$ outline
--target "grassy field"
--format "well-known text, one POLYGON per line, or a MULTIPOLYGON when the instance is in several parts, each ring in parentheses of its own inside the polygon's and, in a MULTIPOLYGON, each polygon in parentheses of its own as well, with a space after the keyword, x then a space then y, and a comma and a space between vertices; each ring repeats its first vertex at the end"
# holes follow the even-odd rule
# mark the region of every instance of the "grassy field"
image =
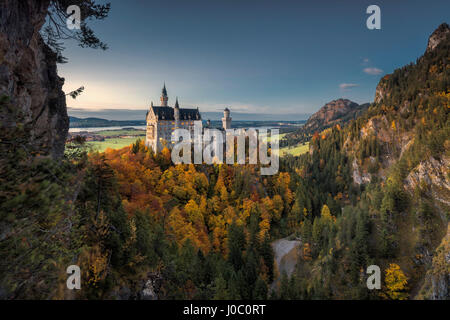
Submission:
MULTIPOLYGON (((285 133, 281 134, 278 134, 278 139, 280 140, 287 134, 285 133)), ((270 142, 271 140, 271 136, 269 136, 268 138, 267 136, 267 141, 270 142)))
POLYGON ((309 151, 309 143, 307 143, 304 145, 300 144, 294 147, 288 148, 290 147, 287 147, 280 149, 280 156, 284 156, 285 155, 290 154, 294 156, 298 156, 305 153, 309 151))
POLYGON ((116 149, 120 149, 124 147, 128 146, 134 143, 139 138, 133 137, 129 138, 117 138, 107 139, 104 141, 97 141, 87 142, 88 146, 90 146, 94 152, 95 151, 104 152, 107 148, 116 149))
MULTIPOLYGON (((94 141, 86 143, 95 151, 104 152, 107 148, 116 149, 120 149, 124 147, 128 146, 135 142, 140 137, 132 137, 128 138, 117 138, 105 139, 105 141, 94 141)), ((309 143, 303 145, 301 144, 291 148, 287 147, 280 149, 280 156, 283 156, 289 154, 294 156, 298 156, 309 151, 309 143)), ((122 135, 126 135, 130 134, 137 135, 136 131, 119 130, 117 131, 105 131, 98 134, 101 134, 107 136, 122 135), (120 132, 120 135, 115 133, 120 132)), ((285 134, 281 134, 279 138, 281 139, 285 134)))
MULTIPOLYGON (((279 140, 280 140, 287 134, 285 133, 281 134, 279 134, 277 135, 279 140)), ((269 137, 264 137, 265 139, 265 141, 270 142, 272 137, 273 136, 267 136, 269 137)))

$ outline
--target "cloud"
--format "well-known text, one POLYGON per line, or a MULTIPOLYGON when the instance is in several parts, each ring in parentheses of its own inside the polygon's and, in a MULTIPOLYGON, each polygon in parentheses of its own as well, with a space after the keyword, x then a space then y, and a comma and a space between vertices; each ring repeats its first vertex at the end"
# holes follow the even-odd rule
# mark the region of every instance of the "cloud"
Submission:
POLYGON ((358 85, 360 84, 348 83, 343 83, 339 85, 340 89, 345 90, 350 89, 356 87, 360 86, 358 85))
POLYGON ((365 65, 369 65, 367 64, 371 61, 370 60, 369 58, 364 58, 363 61, 364 62, 361 64, 365 65))
POLYGON ((366 68, 362 70, 367 74, 372 75, 379 75, 383 73, 383 70, 373 67, 369 67, 371 68, 366 68))

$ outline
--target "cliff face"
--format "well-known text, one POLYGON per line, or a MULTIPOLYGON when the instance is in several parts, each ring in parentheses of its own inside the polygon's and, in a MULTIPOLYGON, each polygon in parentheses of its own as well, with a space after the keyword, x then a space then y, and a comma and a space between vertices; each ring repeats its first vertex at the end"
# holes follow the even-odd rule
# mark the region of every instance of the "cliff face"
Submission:
POLYGON ((448 24, 447 23, 443 23, 433 32, 429 39, 426 52, 429 52, 433 50, 443 41, 444 41, 450 32, 450 28, 448 24))
MULTIPOLYGON (((430 36, 428 40, 427 48, 426 49, 425 54, 430 53, 436 49, 440 43, 446 40, 450 33, 450 26, 446 23, 442 23, 430 36)), ((388 85, 388 81, 392 75, 385 75, 381 80, 378 85, 376 89, 375 98, 374 102, 379 103, 386 98, 390 98, 392 91, 388 85)))
POLYGON ((17 109, 13 114, 7 113, 4 109, 0 110, 0 123, 2 127, 7 128, 23 125, 30 129, 29 135, 30 143, 39 150, 41 154, 47 154, 55 158, 62 157, 69 125, 69 121, 66 108, 66 99, 62 87, 65 80, 57 76, 56 56, 44 42, 39 32, 45 20, 50 0, 0 0, 0 96, 8 96, 13 107, 17 109), (16 117, 16 113, 21 113, 23 118, 16 117))
POLYGON ((450 299, 450 222, 448 225, 446 236, 443 238, 441 243, 436 250, 432 263, 432 267, 427 272, 424 283, 420 290, 419 295, 415 298, 421 299, 442 300, 446 300, 450 299))
POLYGON ((303 128, 311 132, 320 131, 327 128, 337 124, 341 124, 355 118, 358 113, 365 109, 366 105, 360 105, 347 99, 337 99, 339 100, 334 100, 324 105, 320 110, 310 117, 303 128))
POLYGON ((450 200, 450 171, 448 118, 450 102, 449 87, 449 70, 450 27, 444 22, 431 35, 424 55, 418 59, 416 63, 405 66, 382 78, 376 89, 375 102, 370 108, 358 126, 354 126, 355 139, 348 137, 343 147, 354 158, 352 175, 355 184, 369 184, 375 176, 386 185, 393 185, 393 180, 400 186, 399 190, 407 195, 410 207, 403 214, 415 218, 409 222, 398 223, 396 234, 399 240, 399 251, 414 263, 403 263, 402 267, 411 274, 411 297, 422 299, 450 299, 450 282, 449 216, 450 200), (372 151, 359 153, 373 138, 380 151, 374 155, 372 151), (374 159, 378 161, 378 166, 371 166, 374 159), (418 272, 421 267, 424 271, 418 272))

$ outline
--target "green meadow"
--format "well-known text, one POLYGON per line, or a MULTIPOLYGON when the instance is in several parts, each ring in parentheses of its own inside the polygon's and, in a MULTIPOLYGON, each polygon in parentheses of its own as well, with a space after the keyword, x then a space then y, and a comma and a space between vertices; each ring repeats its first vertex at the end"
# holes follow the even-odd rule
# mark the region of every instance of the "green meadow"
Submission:
POLYGON ((135 143, 136 140, 140 138, 136 137, 131 137, 129 138, 117 138, 105 139, 105 141, 93 141, 87 142, 87 146, 91 147, 92 151, 104 152, 107 148, 114 149, 120 149, 135 143))
POLYGON ((289 154, 293 156, 298 156, 302 154, 307 153, 309 150, 309 143, 305 143, 307 144, 300 144, 296 146, 292 147, 285 147, 280 149, 280 156, 284 156, 289 154))
MULTIPOLYGON (((141 133, 134 130, 115 130, 113 131, 103 131, 96 133, 105 136, 115 136, 134 135, 134 137, 120 138, 121 137, 113 138, 109 138, 104 141, 95 141, 87 142, 88 146, 94 151, 103 152, 108 148, 113 149, 120 149, 135 143, 139 137, 135 137, 141 133)), ((304 145, 300 144, 296 146, 292 147, 285 147, 280 149, 280 156, 284 156, 289 154, 293 156, 298 156, 305 153, 309 151, 309 142, 304 145)), ((280 134, 278 139, 282 139, 285 134, 280 134)), ((268 137, 269 142, 271 137, 268 137)))
POLYGON ((123 130, 108 130, 100 131, 96 132, 96 134, 104 136, 145 136, 145 130, 129 130, 125 129, 123 130))

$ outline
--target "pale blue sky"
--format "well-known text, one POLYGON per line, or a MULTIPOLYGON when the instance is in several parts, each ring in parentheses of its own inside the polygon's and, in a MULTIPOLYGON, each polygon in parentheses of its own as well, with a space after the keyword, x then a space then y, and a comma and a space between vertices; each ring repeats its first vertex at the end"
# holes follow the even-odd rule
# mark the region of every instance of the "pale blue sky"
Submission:
POLYGON ((312 113, 328 101, 342 97, 361 103, 372 101, 377 83, 384 74, 413 61, 425 51, 428 37, 439 24, 449 21, 450 1, 429 0, 425 1, 402 0, 390 1, 321 1, 255 0, 179 0, 125 1, 111 0, 112 9, 109 18, 93 25, 99 37, 109 45, 109 50, 103 51, 80 48, 69 42, 65 53, 70 62, 59 67, 60 73, 66 80, 65 90, 70 91, 84 85, 87 89, 76 101, 68 99, 68 107, 98 109, 147 109, 151 100, 158 102, 162 83, 166 82, 171 104, 178 95, 181 106, 199 106, 202 111, 216 111, 230 105, 235 112, 280 113, 312 113), (366 9, 372 3, 381 7, 382 30, 371 30, 366 29, 366 9))

